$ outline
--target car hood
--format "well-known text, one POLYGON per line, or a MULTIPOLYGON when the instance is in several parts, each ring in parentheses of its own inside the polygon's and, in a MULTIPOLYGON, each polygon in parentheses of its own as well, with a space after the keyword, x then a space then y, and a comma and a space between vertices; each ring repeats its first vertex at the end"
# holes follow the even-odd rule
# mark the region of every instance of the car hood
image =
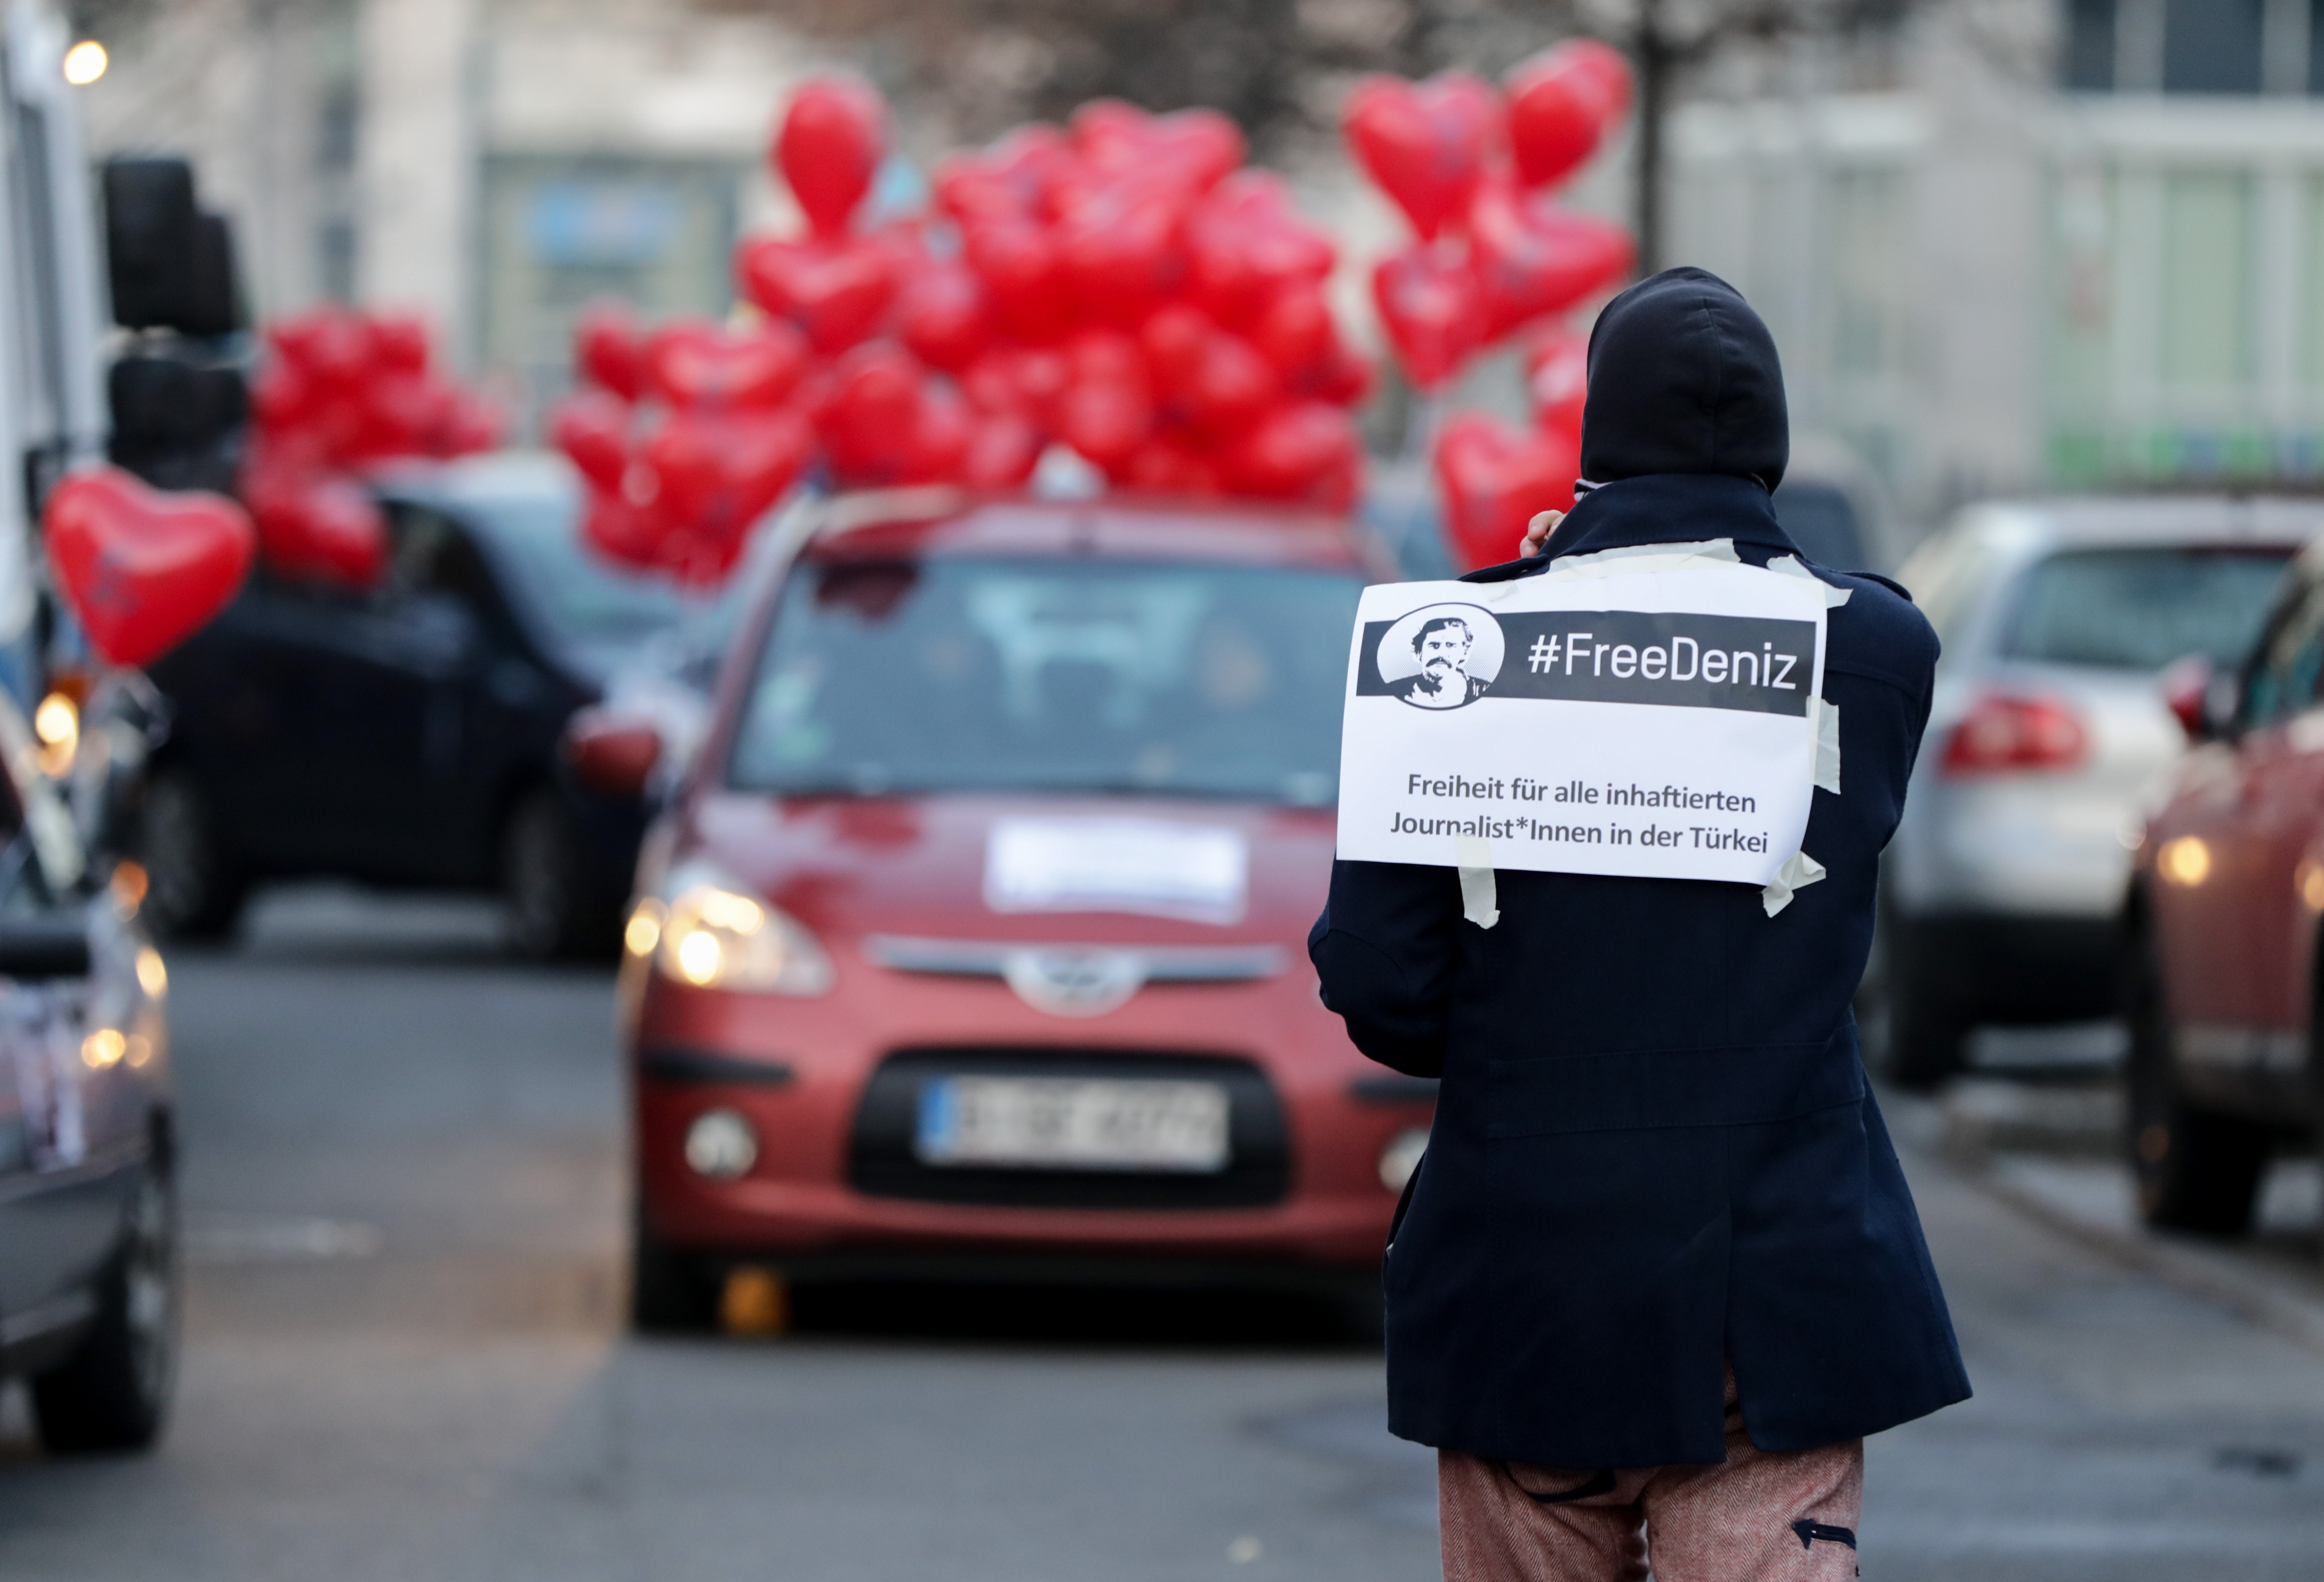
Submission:
POLYGON ((835 943, 879 934, 923 939, 1042 943, 1167 945, 1302 943, 1327 892, 1335 840, 1333 813, 1238 803, 1110 797, 941 796, 785 798, 722 791, 696 802, 676 861, 706 860, 835 943))

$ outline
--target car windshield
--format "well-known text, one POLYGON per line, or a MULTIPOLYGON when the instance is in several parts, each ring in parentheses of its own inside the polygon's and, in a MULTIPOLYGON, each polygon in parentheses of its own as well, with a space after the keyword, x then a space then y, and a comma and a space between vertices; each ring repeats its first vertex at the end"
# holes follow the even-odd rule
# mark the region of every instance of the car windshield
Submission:
POLYGON ((707 619, 697 599, 690 598, 667 578, 616 566, 590 552, 581 542, 576 518, 577 498, 566 492, 511 492, 462 497, 455 507, 501 555, 517 584, 519 593, 560 642, 587 645, 636 640, 692 619, 707 619))
POLYGON ((1335 800, 1345 657, 1362 580, 1352 573, 1084 559, 962 558, 805 563, 789 578, 751 692, 729 768, 733 786, 778 793, 988 791, 1110 792, 1235 797, 1317 806, 1335 800))
POLYGON ((2053 555, 2031 567, 2022 583, 2003 651, 2014 658, 2154 672, 2188 655, 2203 655, 2222 665, 2235 662, 2250 645, 2264 617, 2273 591, 2292 552, 2290 547, 2237 547, 2231 549, 2182 547, 2078 550, 2053 555))

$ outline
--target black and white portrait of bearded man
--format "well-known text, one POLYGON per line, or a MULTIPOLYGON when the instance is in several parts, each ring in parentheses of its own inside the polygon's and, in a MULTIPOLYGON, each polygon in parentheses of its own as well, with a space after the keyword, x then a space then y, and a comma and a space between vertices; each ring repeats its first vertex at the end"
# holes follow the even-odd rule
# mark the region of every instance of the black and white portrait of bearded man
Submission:
POLYGON ((1458 617, 1438 616, 1425 622, 1413 640, 1420 672, 1397 689, 1395 695, 1417 706, 1434 708, 1456 708, 1483 694, 1488 684, 1467 675, 1466 667, 1474 639, 1468 623, 1458 617))

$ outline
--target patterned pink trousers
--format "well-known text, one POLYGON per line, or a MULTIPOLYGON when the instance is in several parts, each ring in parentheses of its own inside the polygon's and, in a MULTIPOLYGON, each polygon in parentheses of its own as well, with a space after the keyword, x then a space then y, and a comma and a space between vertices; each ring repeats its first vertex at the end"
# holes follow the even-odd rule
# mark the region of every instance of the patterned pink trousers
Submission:
POLYGON ((1729 1373, 1724 1464, 1618 1469, 1550 1469, 1439 1450, 1440 1515, 1444 1582, 1642 1582, 1651 1573, 1655 1582, 1836 1582, 1856 1576, 1855 1534, 1862 1500, 1862 1440, 1802 1452, 1764 1455, 1749 1444, 1729 1373))

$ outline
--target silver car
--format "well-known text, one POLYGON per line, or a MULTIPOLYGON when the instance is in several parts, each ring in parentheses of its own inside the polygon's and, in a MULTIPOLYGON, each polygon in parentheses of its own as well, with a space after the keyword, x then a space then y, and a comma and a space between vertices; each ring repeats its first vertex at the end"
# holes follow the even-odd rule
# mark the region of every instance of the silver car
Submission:
POLYGON ((2283 565, 2302 543, 2324 529, 2324 503, 2163 495, 1984 504, 1969 510, 1915 552, 1898 573, 1943 640, 1932 712, 1901 827, 1886 858, 1880 927, 1861 1011, 1868 1054, 1902 1085, 1929 1087, 1960 1067, 1972 1028, 2078 1023, 2108 1016, 2115 998, 2117 925, 2139 829, 2188 739, 2156 676, 2191 655, 2231 667, 2254 639, 2283 565))

